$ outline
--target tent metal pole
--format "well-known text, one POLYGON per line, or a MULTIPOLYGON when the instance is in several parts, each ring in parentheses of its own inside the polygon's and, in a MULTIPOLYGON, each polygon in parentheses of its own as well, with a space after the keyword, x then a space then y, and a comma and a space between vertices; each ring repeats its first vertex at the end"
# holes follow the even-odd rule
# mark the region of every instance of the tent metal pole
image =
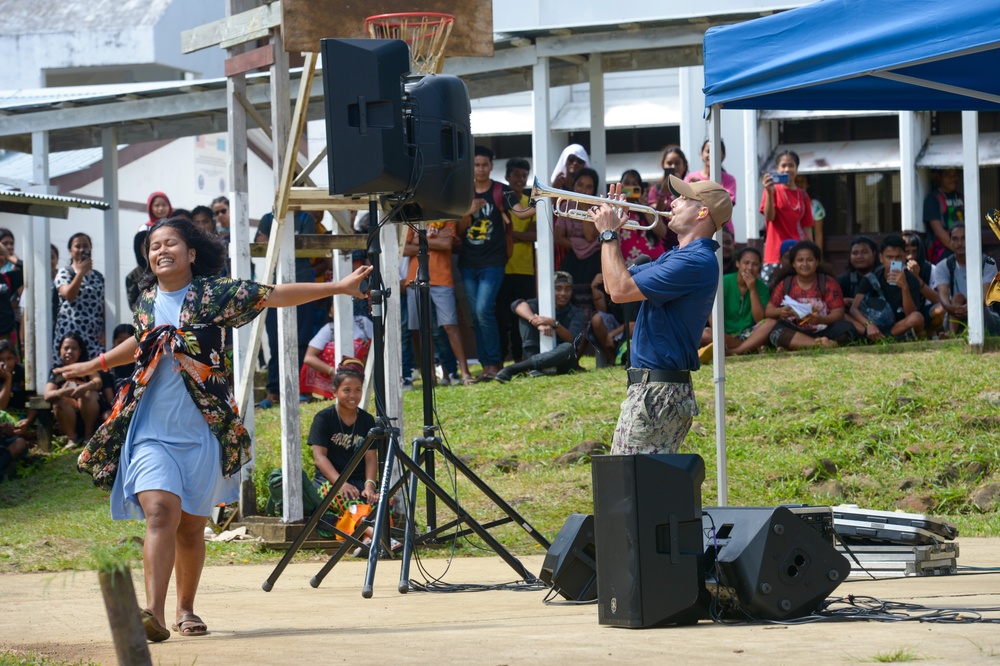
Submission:
POLYGON ((980 188, 978 142, 978 111, 962 111, 962 131, 965 217, 966 223, 966 255, 967 277, 966 291, 969 305, 968 312, 968 343, 973 350, 982 352, 984 340, 984 301, 982 273, 982 217, 980 207, 980 188))
MULTIPOLYGON (((717 252, 720 279, 713 308, 713 359, 715 402, 718 502, 719 506, 728 506, 728 482, 725 419, 725 351, 723 292, 721 279, 722 269, 721 247, 717 252)), ((721 146, 721 106, 713 105, 709 111, 709 134, 711 146, 710 179, 717 183, 721 183, 721 150, 717 147, 721 146)), ((715 236, 717 242, 722 245, 722 233, 721 228, 715 236)))

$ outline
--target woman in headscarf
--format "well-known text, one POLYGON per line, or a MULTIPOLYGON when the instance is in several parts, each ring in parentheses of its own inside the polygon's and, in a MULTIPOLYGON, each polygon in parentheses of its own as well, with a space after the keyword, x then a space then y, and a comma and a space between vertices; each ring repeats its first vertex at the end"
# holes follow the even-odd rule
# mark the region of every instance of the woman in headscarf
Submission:
POLYGON ((551 176, 551 186, 556 189, 568 189, 569 184, 575 180, 576 173, 581 169, 590 166, 588 153, 581 144, 570 144, 563 151, 551 176))

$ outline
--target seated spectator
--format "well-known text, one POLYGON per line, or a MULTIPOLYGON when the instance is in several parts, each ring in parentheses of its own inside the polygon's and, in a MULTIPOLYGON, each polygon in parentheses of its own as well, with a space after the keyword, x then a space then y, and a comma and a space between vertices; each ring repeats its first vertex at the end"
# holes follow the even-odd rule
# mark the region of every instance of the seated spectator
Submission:
MULTIPOLYGON (((135 362, 127 364, 113 367, 111 371, 114 380, 115 392, 129 379, 134 371, 135 362)), ((127 339, 135 336, 136 328, 131 324, 125 323, 117 325, 113 331, 113 343, 112 348, 116 347, 127 339)))
POLYGON ((836 278, 840 287, 847 307, 850 307, 861 283, 865 281, 865 276, 875 270, 879 257, 877 244, 869 236, 862 235, 852 238, 849 253, 849 270, 836 278))
MULTIPOLYGON (((624 305, 613 302, 605 287, 603 273, 599 273, 591 283, 592 295, 595 311, 591 318, 590 327, 587 333, 587 338, 597 351, 598 367, 616 364, 625 360, 622 358, 626 334, 625 322, 627 318, 624 305)), ((634 317, 629 323, 629 335, 634 328, 634 317)))
POLYGON ((865 319, 857 320, 852 313, 852 304, 861 283, 866 281, 866 276, 874 271, 878 262, 878 247, 872 239, 863 234, 852 239, 850 248, 849 261, 849 270, 837 278, 843 294, 847 313, 844 317, 854 325, 858 335, 864 336, 866 323, 865 319))
POLYGON ((857 335, 853 325, 844 319, 845 306, 839 285, 826 268, 820 268, 820 250, 812 241, 799 241, 789 251, 793 267, 778 272, 765 313, 767 317, 740 346, 726 352, 738 354, 757 348, 766 342, 776 348, 795 350, 818 346, 833 347, 853 341, 857 335), (807 305, 811 311, 801 316, 785 299, 807 305))
MULTIPOLYGON (((363 364, 357 359, 345 357, 333 375, 333 384, 336 403, 318 412, 311 425, 308 437, 315 465, 314 485, 324 496, 337 480, 376 424, 371 415, 359 407, 363 394, 363 364)), ((376 446, 371 446, 364 455, 363 461, 356 466, 340 489, 339 496, 348 501, 361 499, 369 504, 376 502, 378 491, 378 455, 376 446)))
POLYGON ((721 246, 722 254, 722 272, 724 275, 738 272, 737 262, 735 255, 735 239, 733 233, 727 227, 723 227, 722 232, 722 242, 721 246))
POLYGON ((530 371, 534 376, 538 376, 548 369, 554 369, 558 375, 578 368, 576 346, 584 328, 583 314, 572 304, 573 288, 572 276, 559 270, 554 277, 555 309, 555 319, 538 315, 538 299, 516 300, 512 305, 512 311, 519 317, 525 360, 506 367, 496 374, 496 379, 501 382, 508 382, 516 375, 530 371), (540 353, 540 335, 552 336, 558 344, 550 351, 540 353))
POLYGON ((14 424, 8 422, 0 423, 0 481, 10 477, 15 470, 16 462, 26 456, 28 449, 28 444, 24 437, 16 433, 14 424))
MULTIPOLYGON (((304 394, 318 395, 326 399, 333 399, 334 393, 333 379, 336 373, 336 358, 334 323, 334 306, 331 305, 330 314, 331 321, 322 327, 309 343, 300 373, 300 389, 304 394)), ((364 317, 356 316, 353 323, 353 357, 364 365, 373 334, 371 321, 364 317)))
MULTIPOLYGON (((44 399, 51 404, 53 413, 62 433, 67 436, 66 449, 74 448, 91 437, 96 429, 100 409, 98 393, 104 385, 99 375, 94 374, 85 382, 65 378, 60 374, 51 372, 44 391, 44 399)), ((57 367, 90 360, 86 343, 78 333, 68 333, 59 342, 59 363, 57 367)))
POLYGON ((920 292, 918 306, 924 318, 925 324, 925 332, 930 334, 939 330, 942 326, 945 313, 938 294, 931 286, 931 276, 933 265, 927 260, 925 245, 919 233, 908 231, 902 234, 905 245, 907 269, 920 280, 920 292))
POLYGON ((858 286, 856 296, 851 306, 852 320, 863 323, 862 334, 871 342, 892 335, 898 340, 915 339, 924 332, 924 319, 918 306, 920 279, 904 268, 906 260, 905 242, 901 236, 892 233, 883 240, 880 250, 882 264, 873 271, 869 272, 858 286), (891 265, 896 262, 896 269, 891 265))
POLYGON ((228 242, 230 238, 230 202, 226 196, 219 196, 211 201, 211 208, 215 221, 218 234, 223 241, 228 242))
POLYGON ((24 435, 36 418, 35 410, 26 410, 27 404, 27 392, 25 386, 25 370, 13 346, 9 341, 0 340, 0 409, 18 419, 15 425, 15 434, 24 435))
MULTIPOLYGON (((966 232, 964 224, 956 224, 949 231, 949 238, 954 254, 946 257, 936 264, 932 270, 931 285, 938 293, 943 307, 947 314, 947 325, 951 333, 956 333, 962 325, 967 324, 968 309, 966 251, 966 232)), ((997 272, 997 268, 993 259, 984 255, 981 277, 985 293, 997 272)), ((995 313, 986 306, 984 301, 983 307, 985 329, 991 334, 1000 333, 1000 321, 995 313)))
POLYGON ((769 277, 765 275, 765 271, 762 267, 761 277, 767 281, 769 290, 773 293, 774 287, 778 280, 778 274, 784 272, 792 270, 792 264, 790 256, 790 250, 796 245, 798 241, 790 239, 782 242, 779 252, 779 262, 776 269, 771 273, 769 277))
MULTIPOLYGON (((738 272, 722 275, 723 291, 725 343, 728 354, 750 336, 759 322, 765 319, 765 309, 769 296, 769 289, 760 277, 763 261, 760 251, 753 247, 746 247, 737 255, 738 272)), ((713 341, 711 322, 710 326, 706 328, 702 338, 702 345, 711 345, 713 341)), ((703 362, 707 362, 708 352, 703 348, 699 355, 704 355, 703 362)))

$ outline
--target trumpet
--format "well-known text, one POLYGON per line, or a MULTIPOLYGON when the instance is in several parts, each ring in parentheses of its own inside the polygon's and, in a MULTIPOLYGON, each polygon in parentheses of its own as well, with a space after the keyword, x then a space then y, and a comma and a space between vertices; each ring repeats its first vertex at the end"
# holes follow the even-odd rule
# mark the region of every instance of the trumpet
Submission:
MULTIPOLYGON (((985 303, 989 305, 1000 302, 1000 273, 993 278, 985 296, 985 303)), ((1000 211, 995 209, 986 215, 986 218, 995 235, 1000 239, 1000 211)))
POLYGON ((561 216, 584 221, 593 221, 588 210, 578 210, 573 204, 582 203, 594 206, 605 204, 610 204, 614 209, 616 213, 620 215, 622 210, 633 211, 641 214, 654 216, 654 220, 651 224, 643 225, 632 222, 625 224, 623 228, 646 231, 655 227, 661 217, 665 220, 671 217, 670 212, 658 211, 650 206, 616 200, 546 187, 542 185, 536 176, 530 196, 531 201, 536 201, 540 198, 544 197, 557 199, 554 206, 555 212, 561 216))

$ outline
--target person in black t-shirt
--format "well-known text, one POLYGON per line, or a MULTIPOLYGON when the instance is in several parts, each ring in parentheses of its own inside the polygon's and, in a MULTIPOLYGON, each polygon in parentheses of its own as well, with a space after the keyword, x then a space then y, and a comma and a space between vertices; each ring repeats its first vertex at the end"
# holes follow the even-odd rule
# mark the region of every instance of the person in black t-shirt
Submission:
MULTIPOLYGON (((362 390, 364 367, 359 360, 345 357, 334 373, 333 384, 336 404, 319 411, 314 418, 308 437, 316 467, 314 483, 317 488, 326 491, 325 483, 334 484, 375 424, 374 417, 358 407, 363 394, 362 390)), ((356 500, 360 498, 370 504, 375 502, 377 495, 377 451, 373 446, 365 454, 363 463, 356 467, 340 490, 340 495, 347 500, 356 500)))
POLYGON ((477 354, 483 369, 480 379, 485 380, 493 379, 502 366, 500 355, 500 337, 496 315, 496 300, 504 277, 506 264, 513 251, 513 230, 506 212, 509 206, 505 194, 510 188, 490 178, 494 155, 486 146, 476 146, 474 160, 475 193, 470 211, 458 222, 457 229, 461 244, 458 263, 473 319, 477 354))
POLYGON ((857 294, 851 307, 851 314, 855 319, 865 322, 864 335, 870 340, 878 340, 890 335, 895 336, 896 340, 914 339, 923 333, 925 324, 923 316, 917 304, 920 290, 920 280, 905 268, 907 260, 904 240, 899 234, 891 234, 884 239, 880 249, 882 264, 859 284, 857 294), (872 320, 869 299, 882 299, 888 304, 895 316, 895 322, 877 322, 872 320))

